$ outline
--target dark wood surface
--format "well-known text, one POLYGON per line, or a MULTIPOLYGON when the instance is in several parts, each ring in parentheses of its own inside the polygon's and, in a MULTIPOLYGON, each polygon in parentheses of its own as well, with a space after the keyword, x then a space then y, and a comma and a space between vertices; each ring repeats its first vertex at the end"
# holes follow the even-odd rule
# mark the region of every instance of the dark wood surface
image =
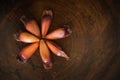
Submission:
POLYGON ((118 0, 22 0, 0 0, 0 80, 120 80, 120 1, 118 0), (14 37, 13 35, 20 30, 24 30, 24 26, 23 25, 20 21, 20 17, 23 15, 34 18, 38 23, 40 26, 40 21, 41 15, 43 10, 48 9, 48 8, 53 10, 54 14, 54 16, 51 27, 49 31, 49 32, 55 29, 64 24, 69 24, 73 32, 71 36, 67 38, 55 41, 55 42, 59 44, 70 57, 70 58, 69 62, 62 58, 58 57, 57 57, 51 53, 51 57, 53 62, 53 68, 50 70, 45 70, 42 65, 41 59, 39 55, 39 51, 38 51, 29 59, 27 63, 23 64, 19 63, 16 59, 16 56, 19 52, 22 47, 24 47, 24 44, 15 41, 14 37))

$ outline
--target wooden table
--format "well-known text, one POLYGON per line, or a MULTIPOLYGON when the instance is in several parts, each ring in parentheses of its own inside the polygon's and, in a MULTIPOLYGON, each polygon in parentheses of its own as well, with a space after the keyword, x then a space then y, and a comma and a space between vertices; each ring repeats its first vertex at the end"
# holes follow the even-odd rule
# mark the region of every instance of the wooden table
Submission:
POLYGON ((120 4, 119 0, 6 0, 8 1, 1 0, 0 3, 0 80, 119 80, 120 78, 120 4), (25 45, 15 40, 13 35, 20 30, 25 30, 24 26, 20 21, 20 17, 23 15, 34 18, 38 23, 40 26, 40 22, 42 11, 49 8, 53 10, 54 14, 54 17, 49 32, 55 29, 64 24, 69 24, 73 32, 71 36, 67 38, 59 40, 54 41, 59 44, 70 57, 70 60, 66 61, 65 59, 58 57, 57 57, 51 53, 51 58, 53 62, 53 68, 49 70, 46 70, 43 68, 41 59, 39 55, 39 51, 38 51, 29 59, 27 63, 23 64, 19 63, 16 59, 16 56, 19 52, 21 48, 25 45))

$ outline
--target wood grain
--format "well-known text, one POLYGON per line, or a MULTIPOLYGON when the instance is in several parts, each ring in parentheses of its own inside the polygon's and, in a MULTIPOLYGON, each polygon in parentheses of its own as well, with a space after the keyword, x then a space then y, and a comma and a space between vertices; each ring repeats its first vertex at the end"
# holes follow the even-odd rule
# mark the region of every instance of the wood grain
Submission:
POLYGON ((120 4, 119 0, 22 0, 13 0, 5 1, 1 0, 0 3, 0 58, 0 80, 119 80, 120 78, 120 24, 120 4), (27 63, 23 64, 19 63, 16 59, 16 55, 18 54, 22 47, 24 47, 26 44, 25 45, 16 41, 15 40, 13 35, 20 30, 25 30, 24 26, 20 21, 20 17, 24 15, 25 15, 30 18, 34 18, 38 23, 40 25, 40 21, 42 13, 42 11, 46 9, 52 9, 54 14, 53 20, 49 31, 50 32, 55 29, 58 28, 64 24, 69 24, 73 32, 71 36, 67 38, 59 40, 54 41, 59 44, 70 57, 70 58, 69 62, 62 58, 58 57, 51 53, 51 57, 53 62, 53 68, 50 70, 46 70, 43 68, 41 59, 39 56, 39 51, 38 51, 29 59, 27 63))

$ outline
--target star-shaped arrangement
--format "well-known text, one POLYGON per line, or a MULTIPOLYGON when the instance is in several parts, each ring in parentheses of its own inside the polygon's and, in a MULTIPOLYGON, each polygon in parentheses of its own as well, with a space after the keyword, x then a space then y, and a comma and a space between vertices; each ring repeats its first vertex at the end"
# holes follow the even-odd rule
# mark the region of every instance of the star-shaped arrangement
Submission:
POLYGON ((69 58, 63 50, 58 45, 51 41, 52 40, 60 39, 63 38, 68 37, 71 33, 71 31, 69 27, 65 25, 63 27, 59 28, 48 34, 47 33, 50 26, 53 15, 53 14, 52 10, 47 10, 43 11, 41 19, 41 30, 40 30, 38 25, 36 21, 33 19, 29 19, 24 16, 22 16, 20 20, 21 20, 25 27, 27 31, 25 32, 21 32, 16 35, 16 40, 21 42, 28 43, 29 43, 29 45, 23 48, 17 56, 17 59, 22 62, 26 62, 35 52, 39 47, 39 51, 43 64, 43 65, 45 69, 49 69, 52 68, 52 64, 50 56, 50 51, 48 50, 51 50, 51 52, 58 56, 62 57, 68 60, 69 58))

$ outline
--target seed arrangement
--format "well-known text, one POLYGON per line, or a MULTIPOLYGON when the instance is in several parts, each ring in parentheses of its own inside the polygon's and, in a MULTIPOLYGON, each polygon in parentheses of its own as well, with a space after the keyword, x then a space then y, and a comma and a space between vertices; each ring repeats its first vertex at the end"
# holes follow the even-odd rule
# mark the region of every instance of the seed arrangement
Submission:
POLYGON ((53 18, 53 14, 52 10, 47 10, 43 11, 41 19, 41 27, 40 29, 37 23, 34 19, 28 19, 28 18, 24 16, 20 19, 24 25, 26 30, 29 32, 21 32, 17 34, 16 35, 16 40, 24 43, 29 43, 29 45, 24 47, 20 52, 17 57, 19 61, 25 62, 34 54, 37 49, 39 49, 39 51, 43 64, 44 68, 47 69, 51 69, 52 67, 52 62, 50 56, 50 51, 57 56, 63 57, 64 58, 68 60, 69 58, 66 53, 62 50, 62 48, 57 45, 57 44, 52 41, 54 40, 61 39, 67 37, 71 34, 72 31, 71 30, 68 25, 63 25, 63 26, 49 33, 47 33, 51 24, 52 18, 53 18))

